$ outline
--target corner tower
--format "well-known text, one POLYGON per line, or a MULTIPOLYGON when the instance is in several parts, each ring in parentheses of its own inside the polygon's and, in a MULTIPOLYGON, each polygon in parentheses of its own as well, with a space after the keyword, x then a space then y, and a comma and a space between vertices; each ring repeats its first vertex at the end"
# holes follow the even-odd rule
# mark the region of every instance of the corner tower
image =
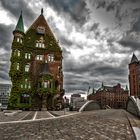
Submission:
POLYGON ((129 82, 130 92, 130 96, 140 96, 140 63, 138 59, 134 53, 133 54, 133 55, 131 59, 131 61, 129 65, 129 82))
POLYGON ((44 110, 58 107, 61 108, 62 106, 64 92, 63 87, 63 83, 62 60, 62 51, 51 30, 47 22, 44 17, 43 12, 43 8, 40 15, 24 34, 24 27, 23 25, 22 12, 19 18, 16 28, 13 33, 14 35, 14 39, 12 44, 11 67, 9 74, 11 78, 12 84, 12 88, 10 100, 9 105, 14 108, 35 109, 35 108, 44 110))

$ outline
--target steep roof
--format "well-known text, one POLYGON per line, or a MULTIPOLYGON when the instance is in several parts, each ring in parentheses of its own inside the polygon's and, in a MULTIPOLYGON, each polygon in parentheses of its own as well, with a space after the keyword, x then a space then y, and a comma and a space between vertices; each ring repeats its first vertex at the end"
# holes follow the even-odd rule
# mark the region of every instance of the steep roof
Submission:
POLYGON ((133 52, 133 56, 132 56, 130 64, 139 62, 135 54, 133 52))
POLYGON ((24 26, 23 21, 22 12, 22 10, 18 21, 16 27, 14 31, 19 31, 23 33, 24 33, 24 26))
POLYGON ((39 27, 44 27, 45 29, 45 34, 46 34, 53 38, 54 40, 55 38, 46 20, 44 17, 43 13, 43 9, 41 9, 41 14, 40 15, 33 23, 29 28, 26 33, 28 33, 29 30, 33 29, 37 30, 38 27, 41 26, 39 27))

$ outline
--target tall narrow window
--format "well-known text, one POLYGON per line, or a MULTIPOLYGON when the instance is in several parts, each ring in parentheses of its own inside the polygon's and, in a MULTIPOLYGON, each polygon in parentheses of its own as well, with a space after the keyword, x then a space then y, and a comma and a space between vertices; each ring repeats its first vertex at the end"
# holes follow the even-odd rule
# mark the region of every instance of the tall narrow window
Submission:
POLYGON ((36 43, 36 47, 38 47, 38 43, 36 43))
POLYGON ((17 42, 20 42, 20 38, 18 36, 17 38, 17 42))
POLYGON ((49 54, 48 56, 48 60, 49 62, 53 62, 54 60, 54 55, 53 54, 49 54))
POLYGON ((28 57, 28 54, 26 52, 25 54, 25 59, 29 58, 28 57))
POLYGON ((20 51, 18 49, 17 54, 19 58, 20 55, 20 51))
POLYGON ((43 42, 42 44, 42 48, 45 48, 45 46, 43 42))
POLYGON ((28 64, 26 65, 25 66, 25 72, 29 72, 30 65, 28 64))
POLYGON ((31 59, 31 54, 28 54, 28 59, 31 59))
POLYGON ((19 70, 19 63, 17 63, 16 69, 19 70))
POLYGON ((25 83, 25 89, 27 89, 27 83, 25 83))
POLYGON ((21 37, 20 40, 21 45, 23 41, 21 37))
POLYGON ((31 54, 29 53, 25 53, 25 59, 31 59, 31 54))
POLYGON ((47 88, 48 86, 48 82, 44 82, 44 88, 47 88))
POLYGON ((31 85, 29 81, 28 88, 31 89, 31 85))
POLYGON ((23 88, 23 84, 21 84, 21 88, 23 88))

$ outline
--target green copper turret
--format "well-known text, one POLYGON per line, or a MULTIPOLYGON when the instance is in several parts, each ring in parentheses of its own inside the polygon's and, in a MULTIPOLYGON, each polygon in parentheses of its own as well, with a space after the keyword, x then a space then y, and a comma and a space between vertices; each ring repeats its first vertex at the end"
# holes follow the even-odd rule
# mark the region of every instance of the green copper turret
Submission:
POLYGON ((24 27, 22 15, 22 10, 18 21, 15 29, 14 32, 17 31, 24 33, 24 27))

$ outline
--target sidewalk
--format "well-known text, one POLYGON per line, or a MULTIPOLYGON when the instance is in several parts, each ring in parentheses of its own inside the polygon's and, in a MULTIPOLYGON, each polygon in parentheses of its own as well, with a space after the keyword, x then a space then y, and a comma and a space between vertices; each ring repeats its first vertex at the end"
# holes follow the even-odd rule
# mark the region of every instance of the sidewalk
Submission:
POLYGON ((135 135, 136 139, 136 140, 140 140, 140 118, 137 117, 127 112, 126 113, 126 114, 130 123, 131 126, 135 135))

